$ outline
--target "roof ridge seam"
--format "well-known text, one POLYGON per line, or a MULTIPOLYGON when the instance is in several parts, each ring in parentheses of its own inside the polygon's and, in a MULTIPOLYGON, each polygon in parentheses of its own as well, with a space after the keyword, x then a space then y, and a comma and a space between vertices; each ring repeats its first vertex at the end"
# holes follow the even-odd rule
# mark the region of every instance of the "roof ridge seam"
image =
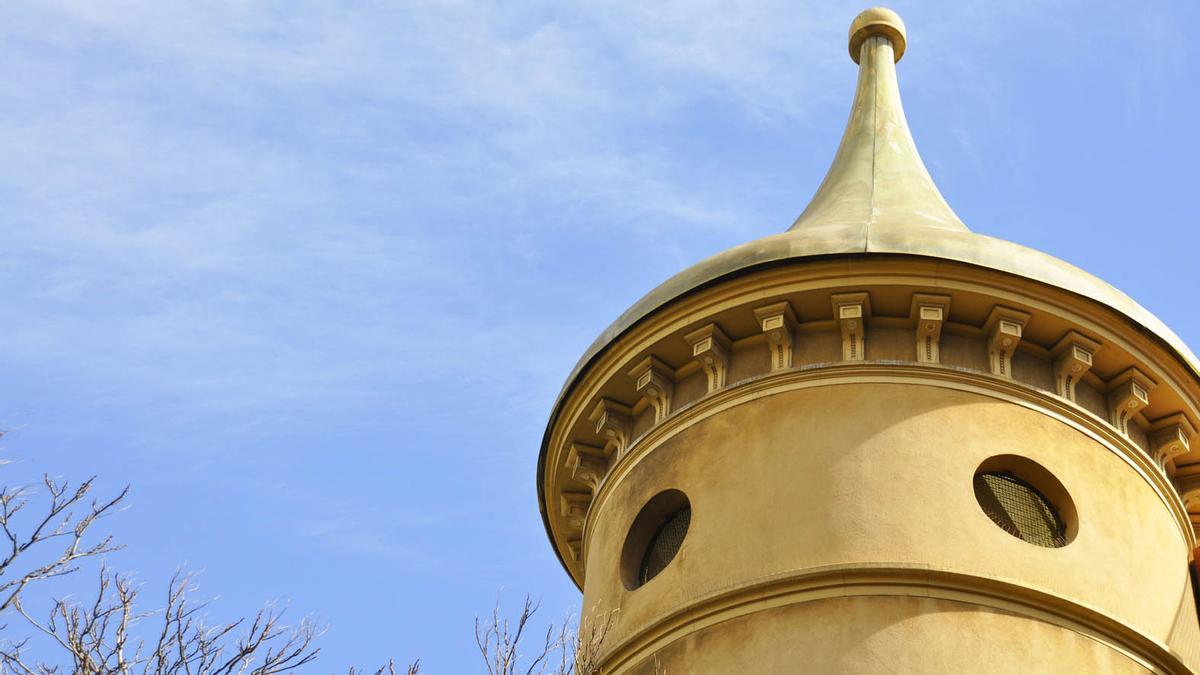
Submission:
MULTIPOLYGON (((871 226, 875 217, 875 211, 874 200, 877 177, 876 168, 878 148, 879 124, 878 96, 880 84, 878 74, 878 58, 872 51, 872 57, 867 62, 867 67, 877 68, 873 78, 871 109, 872 118, 871 127, 871 138, 872 142, 870 184, 868 202, 868 210, 864 232, 863 251, 869 251, 870 245, 871 226)), ((880 39, 873 36, 868 41, 864 48, 871 49, 870 41, 880 39)))

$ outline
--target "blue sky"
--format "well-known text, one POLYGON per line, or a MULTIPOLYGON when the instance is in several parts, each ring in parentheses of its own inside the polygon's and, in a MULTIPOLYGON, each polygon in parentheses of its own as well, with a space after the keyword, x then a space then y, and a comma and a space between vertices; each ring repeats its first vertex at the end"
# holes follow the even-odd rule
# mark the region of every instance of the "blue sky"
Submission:
MULTIPOLYGON (((128 509, 105 524, 130 548, 110 560, 156 587, 180 562, 202 571, 202 595, 217 596, 213 617, 240 615, 273 598, 328 625, 320 671, 417 656, 435 673, 475 672, 471 622, 500 596, 510 608, 529 590, 557 620, 581 602, 547 544, 535 506, 534 463, 549 406, 575 360, 598 333, 640 295, 685 266, 740 242, 781 231, 801 212, 829 164, 847 116, 857 70, 846 54, 846 27, 863 4, 790 0, 627 2, 216 2, 41 0, 0 6, 0 359, 0 425, 7 429, 5 483, 25 483, 43 471, 77 478, 97 473, 102 491, 133 484, 128 509)), ((1196 178, 1194 5, 1182 2, 955 2, 893 2, 908 24, 909 47, 899 71, 910 125, 927 164, 948 200, 971 229, 1045 250, 1113 282, 1159 316, 1194 347, 1200 344, 1200 320, 1195 312, 1196 178)))

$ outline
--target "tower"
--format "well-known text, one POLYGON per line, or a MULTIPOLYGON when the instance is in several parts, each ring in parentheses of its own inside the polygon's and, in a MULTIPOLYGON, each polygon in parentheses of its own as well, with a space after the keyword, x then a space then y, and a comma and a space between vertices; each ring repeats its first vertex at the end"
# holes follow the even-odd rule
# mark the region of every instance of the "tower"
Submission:
POLYGON ((1107 283, 1044 253, 971 232, 942 198, 916 151, 901 106, 895 66, 906 50, 905 27, 893 12, 872 8, 855 18, 848 49, 861 70, 849 121, 830 171, 790 230, 736 247, 675 275, 627 310, 582 356, 553 407, 538 462, 538 499, 552 547, 583 592, 584 620, 610 624, 598 651, 604 673, 967 672, 1200 672, 1200 631, 1190 570, 1196 539, 1189 510, 1200 515, 1200 453, 1189 449, 1200 419, 1200 360, 1156 317, 1107 283))

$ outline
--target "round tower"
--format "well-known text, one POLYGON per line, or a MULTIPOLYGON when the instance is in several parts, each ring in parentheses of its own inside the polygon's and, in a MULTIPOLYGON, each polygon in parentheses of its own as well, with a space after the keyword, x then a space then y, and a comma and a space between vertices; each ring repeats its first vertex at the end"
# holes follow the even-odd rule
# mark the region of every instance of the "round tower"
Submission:
POLYGON ((1050 255, 969 231, 943 199, 917 153, 901 105, 895 69, 908 43, 902 20, 889 10, 871 8, 852 21, 848 46, 860 73, 849 121, 830 170, 805 211, 788 231, 745 244, 698 263, 653 290, 622 315, 582 356, 553 407, 538 462, 538 501, 552 546, 583 594, 584 620, 607 625, 595 654, 604 673, 965 672, 1200 672, 1200 630, 1190 569, 1196 542, 1189 508, 1200 513, 1200 453, 1189 450, 1200 418, 1200 362, 1165 325, 1116 288, 1050 255))

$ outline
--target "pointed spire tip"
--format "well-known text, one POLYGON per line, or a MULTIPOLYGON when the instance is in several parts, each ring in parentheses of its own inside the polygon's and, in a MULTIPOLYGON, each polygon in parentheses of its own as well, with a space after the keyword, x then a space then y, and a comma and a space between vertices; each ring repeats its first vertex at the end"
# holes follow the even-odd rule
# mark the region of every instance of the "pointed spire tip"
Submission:
POLYGON ((889 9, 881 7, 874 7, 861 12, 852 22, 849 31, 849 52, 852 59, 857 65, 860 61, 862 44, 871 36, 880 35, 890 40, 893 46, 894 58, 897 63, 901 59, 906 47, 906 31, 904 23, 898 14, 889 9))
POLYGON ((895 66, 906 45, 904 22, 893 11, 874 7, 856 17, 850 28, 850 50, 860 67, 850 118, 830 169, 806 208, 789 229, 813 237, 837 230, 849 240, 862 239, 864 250, 869 250, 873 236, 929 237, 938 230, 969 231, 946 202, 922 162, 905 119, 895 66))

